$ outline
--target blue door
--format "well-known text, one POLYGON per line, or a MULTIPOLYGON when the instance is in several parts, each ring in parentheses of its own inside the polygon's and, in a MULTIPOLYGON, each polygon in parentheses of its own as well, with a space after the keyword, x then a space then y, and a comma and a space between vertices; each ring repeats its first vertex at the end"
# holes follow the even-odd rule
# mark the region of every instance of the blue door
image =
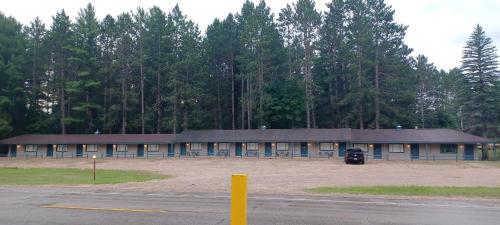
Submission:
POLYGON ((268 157, 272 156, 272 143, 268 142, 266 142, 265 145, 265 156, 268 157))
POLYGON ((10 157, 17 157, 17 145, 11 145, 10 148, 10 157))
POLYGON ((172 157, 176 155, 175 154, 173 147, 173 144, 168 144, 167 147, 168 148, 167 153, 168 157, 172 157))
POLYGON ((308 146, 307 144, 309 143, 305 142, 301 142, 301 149, 300 153, 301 157, 308 157, 308 146))
POLYGON ((111 144, 107 144, 106 151, 106 157, 113 157, 113 145, 111 144))
POLYGON ((186 154, 186 143, 181 143, 180 146, 180 154, 181 156, 185 156, 186 154))
POLYGON ((235 155, 238 156, 242 156, 242 144, 241 142, 237 142, 236 144, 235 142, 235 155))
POLYGON ((138 144, 137 147, 137 157, 144 157, 144 144, 138 144))
POLYGON ((48 145, 47 146, 47 151, 46 156, 49 157, 53 157, 53 151, 54 153, 53 146, 54 145, 50 144, 48 145))
POLYGON ((79 144, 77 144, 76 149, 76 157, 82 157, 83 155, 83 145, 79 144))
POLYGON ((374 144, 374 159, 381 159, 382 157, 382 148, 381 144, 374 144))
POLYGON ((213 156, 214 154, 214 143, 210 142, 211 143, 207 143, 207 155, 209 156, 213 156))
POLYGON ((345 142, 340 142, 339 145, 339 149, 338 153, 339 157, 343 157, 342 158, 345 156, 346 144, 345 142))
POLYGON ((411 159, 414 160, 418 160, 419 158, 419 145, 417 144, 411 144, 411 159))
POLYGON ((473 145, 471 144, 467 144, 465 145, 464 154, 464 160, 474 160, 474 156, 473 145))

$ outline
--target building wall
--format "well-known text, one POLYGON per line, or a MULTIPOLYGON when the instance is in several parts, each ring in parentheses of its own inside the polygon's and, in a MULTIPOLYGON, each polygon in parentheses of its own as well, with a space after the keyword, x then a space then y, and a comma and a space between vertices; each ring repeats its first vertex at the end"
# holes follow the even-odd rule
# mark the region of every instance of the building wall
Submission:
MULTIPOLYGON (((441 144, 419 144, 419 157, 423 160, 427 159, 430 160, 463 160, 464 158, 465 145, 461 144, 457 144, 457 153, 441 153, 441 144)), ((382 148, 382 159, 397 160, 410 160, 411 152, 411 144, 405 143, 404 145, 404 152, 400 153, 389 152, 389 144, 381 144, 382 148)), ((106 157, 107 144, 99 144, 97 147, 97 152, 87 152, 84 148, 83 155, 90 158, 94 153, 97 157, 106 157)), ((66 157, 76 156, 76 144, 73 144, 68 145, 68 151, 63 153, 54 150, 53 157, 59 157, 63 154, 66 157)), ((308 142, 308 153, 313 156, 318 156, 320 151, 320 142, 308 142)), ((293 152, 295 157, 300 157, 301 143, 299 142, 294 142, 289 144, 289 149, 290 157, 293 152)), ((362 147, 373 159, 374 148, 374 144, 364 143, 359 143, 363 145, 356 144, 347 145, 351 147, 353 146, 362 147)), ((27 154, 31 156, 35 156, 35 152, 25 152, 26 145, 17 145, 17 157, 23 157, 27 154)), ((37 155, 40 156, 47 157, 47 144, 37 145, 37 155)), ((127 153, 137 155, 137 144, 130 144, 127 148, 127 153)), ((259 142, 259 153, 260 157, 265 157, 265 142, 259 142)), ((201 155, 206 156, 208 152, 207 149, 208 143, 201 143, 201 155)), ((161 144, 159 147, 159 153, 162 154, 167 152, 168 146, 167 144, 161 144)), ((233 142, 229 144, 231 157, 235 157, 235 148, 236 144, 233 142)), ((339 144, 334 142, 334 158, 338 158, 339 144)), ((174 146, 174 150, 176 157, 180 152, 180 143, 176 143, 174 146)), ((476 145, 473 145, 474 157, 477 160, 480 156, 476 145)), ((272 156, 274 157, 276 152, 277 146, 276 142, 272 142, 272 156)), ((219 148, 219 143, 214 143, 214 154, 216 155, 219 148)), ((243 157, 245 156, 247 143, 243 143, 242 150, 243 157)), ((188 145, 186 149, 189 151, 192 145, 188 145)), ((116 156, 117 152, 115 149, 112 156, 116 156)), ((148 156, 145 149, 144 157, 148 156)))

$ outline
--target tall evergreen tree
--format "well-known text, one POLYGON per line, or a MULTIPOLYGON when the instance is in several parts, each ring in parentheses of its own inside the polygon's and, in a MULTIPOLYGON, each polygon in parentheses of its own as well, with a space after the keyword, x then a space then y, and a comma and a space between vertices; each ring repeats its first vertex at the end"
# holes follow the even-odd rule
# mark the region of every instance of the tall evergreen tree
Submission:
POLYGON ((66 89, 68 80, 68 75, 71 69, 70 62, 71 53, 70 49, 73 44, 72 40, 73 32, 71 28, 71 22, 64 10, 63 10, 54 16, 51 28, 48 34, 48 50, 50 53, 50 62, 48 70, 48 73, 51 74, 50 81, 50 86, 52 90, 48 91, 49 95, 53 98, 49 101, 55 106, 52 110, 53 121, 58 121, 60 131, 63 135, 67 131, 66 126, 68 122, 67 116, 68 114, 67 91, 66 89))
POLYGON ((495 124, 498 124, 499 113, 497 106, 500 94, 497 87, 499 79, 498 63, 496 49, 492 42, 491 38, 487 37, 482 27, 477 25, 470 37, 463 51, 461 70, 465 81, 466 92, 464 97, 463 108, 465 127, 466 131, 487 137, 496 131, 490 132, 490 130, 495 129, 495 124))

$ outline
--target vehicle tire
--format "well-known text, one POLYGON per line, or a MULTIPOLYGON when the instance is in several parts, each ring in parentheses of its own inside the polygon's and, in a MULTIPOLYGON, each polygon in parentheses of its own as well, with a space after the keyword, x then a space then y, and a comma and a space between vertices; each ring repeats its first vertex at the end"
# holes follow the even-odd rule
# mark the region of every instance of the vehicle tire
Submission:
POLYGON ((365 161, 363 160, 359 163, 364 164, 365 164, 365 161))

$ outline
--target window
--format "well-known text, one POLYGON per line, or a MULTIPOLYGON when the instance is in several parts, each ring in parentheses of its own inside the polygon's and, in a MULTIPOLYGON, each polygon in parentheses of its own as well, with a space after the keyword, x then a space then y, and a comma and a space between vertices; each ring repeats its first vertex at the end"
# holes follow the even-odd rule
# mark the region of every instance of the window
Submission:
POLYGON ((440 147, 440 152, 444 154, 452 154, 457 153, 457 145, 455 144, 441 144, 440 147))
POLYGON ((367 144, 353 144, 353 148, 357 148, 362 150, 366 152, 367 150, 368 152, 368 149, 367 144))
POLYGON ((277 143, 277 150, 288 150, 289 148, 289 144, 287 143, 277 143))
POLYGON ((247 143, 247 150, 258 150, 258 143, 247 143))
POLYGON ((37 145, 26 145, 25 148, 25 152, 37 152, 37 145))
POLYGON ((57 145, 56 147, 56 151, 59 152, 66 152, 68 151, 67 146, 68 145, 57 145))
POLYGON ((97 152, 97 145, 93 144, 89 145, 86 145, 86 151, 89 152, 97 152))
POLYGON ((201 150, 202 149, 201 144, 202 143, 191 143, 191 150, 201 150))
POLYGON ((320 150, 325 150, 330 151, 334 150, 333 147, 333 143, 320 143, 320 150))
POLYGON ((125 145, 117 145, 117 147, 116 151, 119 152, 127 152, 127 147, 129 146, 125 145))
POLYGON ((219 143, 219 150, 229 150, 229 143, 219 143))
POLYGON ((404 153, 404 145, 402 144, 389 144, 389 152, 392 153, 404 153))
POLYGON ((157 144, 148 144, 150 145, 145 145, 146 148, 148 152, 158 152, 159 150, 159 145, 157 144))

